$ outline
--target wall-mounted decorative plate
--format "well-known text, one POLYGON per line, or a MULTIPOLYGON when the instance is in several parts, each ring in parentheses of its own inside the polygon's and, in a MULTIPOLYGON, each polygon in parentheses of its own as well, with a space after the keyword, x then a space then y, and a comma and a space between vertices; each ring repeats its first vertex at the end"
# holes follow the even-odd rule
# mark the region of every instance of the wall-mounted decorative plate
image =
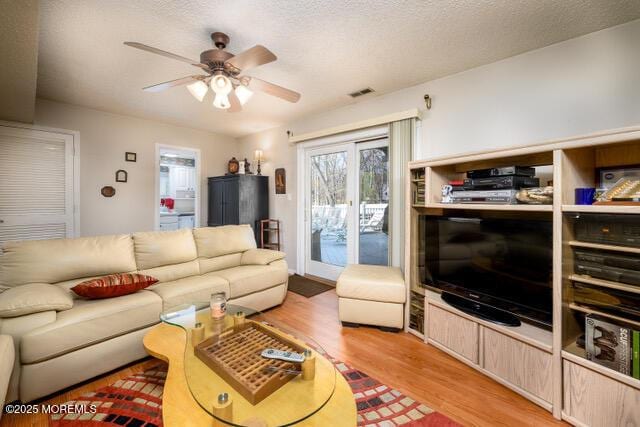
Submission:
POLYGON ((105 197, 112 197, 115 195, 116 191, 114 187, 110 186, 103 186, 101 190, 101 195, 105 197))

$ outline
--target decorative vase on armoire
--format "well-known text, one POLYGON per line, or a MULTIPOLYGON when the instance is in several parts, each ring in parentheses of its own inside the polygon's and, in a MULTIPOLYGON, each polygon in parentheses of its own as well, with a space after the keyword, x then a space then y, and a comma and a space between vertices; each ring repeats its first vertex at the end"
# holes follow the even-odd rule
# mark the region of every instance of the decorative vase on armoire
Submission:
POLYGON ((259 242, 259 221, 269 217, 269 192, 267 176, 248 175, 228 175, 208 178, 208 226, 248 224, 252 226, 256 237, 256 241, 259 242))

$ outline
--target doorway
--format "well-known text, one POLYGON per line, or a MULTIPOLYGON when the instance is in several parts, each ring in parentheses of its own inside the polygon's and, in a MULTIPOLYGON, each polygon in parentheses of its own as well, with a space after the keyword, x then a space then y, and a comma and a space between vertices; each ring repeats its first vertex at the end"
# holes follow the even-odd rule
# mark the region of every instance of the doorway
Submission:
POLYGON ((200 223, 200 150, 189 148, 156 144, 156 199, 155 218, 156 230, 165 231, 198 227, 200 223))
POLYGON ((390 244, 389 231, 389 156, 388 137, 382 136, 372 140, 334 144, 320 147, 308 147, 304 149, 304 209, 305 213, 304 228, 304 273, 335 281, 347 264, 389 265, 390 244))

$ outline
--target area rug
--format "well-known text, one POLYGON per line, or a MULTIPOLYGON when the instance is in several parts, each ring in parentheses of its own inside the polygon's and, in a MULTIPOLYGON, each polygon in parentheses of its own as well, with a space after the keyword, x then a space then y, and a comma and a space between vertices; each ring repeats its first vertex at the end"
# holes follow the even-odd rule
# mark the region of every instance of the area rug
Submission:
MULTIPOLYGON (((83 395, 76 400, 69 401, 64 404, 87 408, 91 405, 95 405, 96 412, 81 414, 57 414, 50 417, 50 425, 54 427, 98 427, 102 426, 153 427, 162 427, 162 400, 163 386, 167 371, 167 364, 160 363, 144 372, 130 376, 111 385, 83 395)), ((411 427, 456 427, 460 425, 447 417, 387 386, 342 362, 328 357, 349 383, 353 391, 358 411, 358 426, 377 427, 392 427, 401 425, 411 427)))
POLYGON ((332 289, 335 287, 295 274, 289 277, 288 290, 290 291, 308 298, 323 293, 332 289))

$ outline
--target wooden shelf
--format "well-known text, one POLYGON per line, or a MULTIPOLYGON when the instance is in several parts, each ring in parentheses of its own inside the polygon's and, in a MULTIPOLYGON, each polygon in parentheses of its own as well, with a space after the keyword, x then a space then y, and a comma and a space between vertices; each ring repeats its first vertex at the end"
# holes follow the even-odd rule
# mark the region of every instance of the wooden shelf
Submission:
POLYGON ((640 206, 627 206, 605 205, 572 205, 566 204, 562 206, 562 211, 565 212, 588 213, 597 213, 620 214, 640 214, 640 206))
POLYGON ((636 254, 640 254, 640 248, 622 246, 603 244, 584 242, 573 240, 569 241, 570 247, 575 247, 593 249, 611 251, 630 253, 636 254))
POLYGON ((599 279, 588 276, 585 276, 576 274, 572 274, 567 278, 573 281, 601 287, 625 291, 628 292, 640 294, 640 286, 636 286, 628 284, 620 283, 607 280, 599 279))
POLYGON ((562 358, 584 367, 590 369, 615 380, 640 390, 640 380, 606 367, 586 359, 586 351, 578 346, 574 343, 570 343, 562 352, 562 358))
POLYGON ((458 204, 436 203, 427 203, 426 208, 449 209, 483 210, 504 211, 517 211, 540 212, 553 212, 553 205, 534 205, 520 204, 512 205, 490 204, 458 204))
POLYGON ((581 312, 587 314, 594 314, 603 317, 608 318, 612 320, 621 322, 640 327, 640 322, 623 317, 607 313, 599 310, 584 306, 574 303, 570 303, 569 306, 570 309, 581 312))

